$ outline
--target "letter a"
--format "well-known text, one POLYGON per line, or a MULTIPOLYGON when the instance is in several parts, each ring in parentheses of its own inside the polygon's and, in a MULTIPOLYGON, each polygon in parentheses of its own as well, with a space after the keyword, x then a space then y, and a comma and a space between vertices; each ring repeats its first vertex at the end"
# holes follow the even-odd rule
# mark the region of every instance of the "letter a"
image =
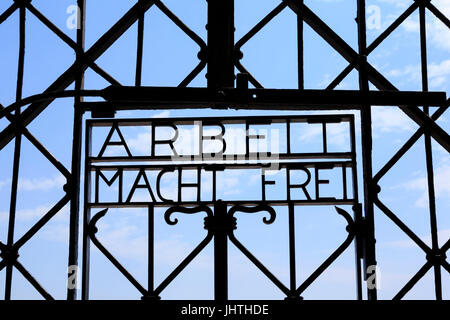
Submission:
POLYGON ((116 122, 114 122, 108 135, 99 153, 98 157, 102 157, 105 151, 108 146, 123 146, 128 156, 128 157, 132 157, 132 155, 119 128, 116 122), (120 141, 111 141, 112 136, 116 131, 119 137, 120 141))

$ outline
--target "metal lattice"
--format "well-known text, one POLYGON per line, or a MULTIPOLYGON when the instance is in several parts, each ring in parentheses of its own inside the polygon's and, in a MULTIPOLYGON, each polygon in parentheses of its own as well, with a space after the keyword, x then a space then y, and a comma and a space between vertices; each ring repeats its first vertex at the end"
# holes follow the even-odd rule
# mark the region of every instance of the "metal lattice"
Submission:
MULTIPOLYGON (((44 15, 28 0, 15 0, 7 10, 0 15, 0 24, 6 21, 14 12, 20 11, 20 44, 17 81, 16 102, 6 107, 1 106, 0 118, 9 120, 8 126, 0 132, 0 149, 14 141, 14 153, 7 243, 0 243, 1 255, 0 270, 6 269, 5 300, 11 299, 13 268, 21 273, 45 299, 53 299, 51 295, 21 263, 19 257, 20 249, 66 205, 70 204, 69 266, 82 265, 82 299, 89 298, 89 242, 93 243, 136 288, 147 299, 158 299, 159 295, 206 246, 213 241, 215 250, 214 280, 215 300, 228 299, 227 258, 227 244, 231 241, 288 299, 300 299, 303 291, 321 275, 352 242, 356 242, 357 282, 357 298, 363 298, 363 270, 376 265, 374 207, 378 208, 413 241, 427 256, 422 268, 411 278, 394 298, 401 299, 430 269, 434 270, 434 283, 436 299, 442 299, 442 271, 450 272, 450 266, 445 256, 450 246, 450 240, 439 247, 432 156, 432 139, 440 144, 446 151, 450 152, 450 136, 435 122, 445 113, 449 104, 444 93, 428 91, 428 75, 426 23, 426 11, 430 12, 450 29, 450 20, 436 8, 431 0, 417 0, 368 46, 366 38, 366 5, 364 0, 357 0, 358 52, 353 49, 301 0, 283 0, 237 42, 234 37, 234 0, 208 0, 208 38, 206 42, 178 18, 161 0, 139 0, 89 48, 85 48, 85 16, 86 0, 78 0, 80 23, 75 42, 44 15), (353 204, 353 216, 337 206, 337 213, 346 220, 348 236, 333 254, 299 287, 296 282, 295 263, 295 232, 290 227, 290 287, 286 286, 239 241, 233 232, 238 227, 237 212, 255 213, 262 211, 270 215, 263 221, 269 225, 275 218, 274 204, 267 200, 241 203, 223 202, 215 198, 210 202, 165 202, 167 224, 176 224, 171 218, 172 213, 205 214, 206 237, 158 287, 154 288, 153 273, 149 271, 149 287, 141 285, 102 244, 96 236, 96 224, 107 212, 108 205, 89 201, 89 195, 84 195, 84 211, 80 207, 81 173, 85 163, 85 193, 91 186, 86 172, 94 172, 108 184, 113 183, 100 173, 106 168, 94 163, 102 161, 102 155, 95 157, 87 152, 82 160, 83 128, 87 126, 85 148, 89 150, 91 128, 99 124, 116 130, 128 120, 112 119, 117 111, 130 110, 183 109, 188 108, 290 110, 355 110, 361 113, 361 138, 363 173, 363 206, 359 202, 355 180, 353 198, 341 202, 328 199, 316 199, 327 205, 353 204), (198 64, 177 87, 142 87, 144 28, 144 15, 151 8, 156 8, 166 16, 198 46, 198 64), (285 10, 290 10, 297 15, 298 89, 289 90, 267 89, 242 64, 245 44, 256 35, 273 19, 285 10), (431 248, 384 204, 378 195, 380 181, 393 167, 422 137, 424 137, 432 244, 431 248), (22 138, 27 139, 65 178, 64 195, 45 215, 20 238, 14 242, 15 221, 22 138), (28 97, 22 97, 24 71, 26 14, 32 14, 74 51, 76 59, 43 93, 28 97), (418 10, 420 18, 420 42, 422 88, 421 92, 401 92, 368 62, 368 56, 408 18, 418 10), (39 141, 27 128, 55 99, 74 96, 72 166, 68 169, 46 149, 45 144, 39 141), (420 127, 379 171, 373 174, 372 163, 372 106, 396 106, 420 127), (348 65, 324 90, 304 90, 303 29, 305 23, 347 61, 348 65), (135 23, 138 24, 137 35, 135 85, 130 87, 123 86, 95 62, 105 52, 135 23), (84 75, 90 68, 112 85, 102 90, 85 90, 84 75), (354 69, 358 72, 360 89, 356 91, 334 90, 354 69), (208 86, 204 88, 191 88, 187 86, 207 67, 208 86), (83 260, 78 257, 78 245, 80 236, 83 240, 83 260), (91 112, 93 118, 108 118, 86 122, 83 117, 86 112, 91 112), (90 210, 94 208, 104 208, 91 218, 90 210), (82 230, 80 226, 80 212, 84 212, 82 230), (93 97, 99 101, 84 101, 84 97, 93 97), (430 107, 439 107, 435 113, 430 114, 430 107), (370 91, 369 84, 373 85, 380 91, 370 91), (74 83, 74 90, 67 90, 74 83), (249 83, 256 88, 250 90, 249 83)), ((338 116, 340 121, 350 121, 352 125, 352 152, 341 156, 348 161, 333 162, 332 166, 353 168, 356 160, 353 117, 338 116)), ((295 201, 285 198, 282 203, 289 207, 290 226, 293 226, 295 201)), ((164 119, 159 122, 168 125, 194 119, 164 119)), ((368 299, 377 300, 377 288, 367 288, 368 299)), ((335 120, 328 115, 316 120, 325 126, 335 120)), ((212 122, 222 127, 227 120, 204 118, 205 123, 212 122)), ((253 122, 269 121, 261 118, 241 118, 234 121, 253 122)), ((77 299, 77 290, 72 288, 67 291, 67 299, 77 299)), ((153 216, 154 204, 139 204, 149 209, 149 216, 153 216)), ((287 153, 286 158, 300 159, 301 155, 287 153)), ((176 166, 169 168, 155 165, 158 169, 177 170, 176 166)), ((285 117, 282 121, 300 121, 293 117, 285 117)), ((325 149, 317 158, 328 158, 325 149)), ((153 270, 154 261, 149 259, 149 270, 153 270)), ((119 206, 134 205, 120 200, 119 206)), ((131 167, 123 166, 119 170, 127 170, 131 167)), ((185 164, 195 167, 202 166, 197 164, 185 164)), ((314 121, 313 117, 301 120, 314 121)))

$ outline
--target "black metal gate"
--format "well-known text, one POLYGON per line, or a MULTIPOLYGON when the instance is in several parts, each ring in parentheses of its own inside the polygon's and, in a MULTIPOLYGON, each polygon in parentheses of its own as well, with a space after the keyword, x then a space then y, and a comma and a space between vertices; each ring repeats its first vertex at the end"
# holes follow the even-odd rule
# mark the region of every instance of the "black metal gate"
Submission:
MULTIPOLYGON (((89 242, 93 243, 137 289, 145 299, 155 299, 210 241, 214 241, 215 300, 227 300, 227 246, 230 241, 279 288, 288 299, 301 299, 302 292, 356 239, 356 265, 357 297, 361 299, 366 288, 368 299, 377 300, 377 287, 362 284, 368 277, 367 268, 376 265, 374 207, 378 208, 425 252, 426 259, 424 265, 394 298, 401 298, 433 267, 436 299, 442 299, 441 271, 450 271, 446 253, 450 247, 450 240, 439 247, 436 213, 431 139, 450 152, 450 136, 436 122, 449 108, 445 93, 428 91, 426 35, 426 12, 431 12, 450 29, 450 20, 428 0, 417 0, 374 41, 368 45, 366 38, 366 5, 364 0, 357 0, 358 53, 341 38, 301 0, 283 0, 242 38, 234 41, 234 0, 208 0, 208 35, 207 44, 159 0, 140 0, 89 48, 85 48, 85 16, 86 0, 78 0, 80 23, 75 43, 28 1, 16 0, 0 17, 1 24, 17 10, 20 15, 20 50, 18 68, 16 102, 6 107, 1 106, 0 118, 9 120, 8 126, 0 132, 0 149, 15 141, 7 243, 0 243, 1 255, 0 270, 6 269, 5 300, 11 299, 12 275, 14 267, 47 299, 53 298, 19 261, 19 249, 25 244, 66 205, 70 203, 69 267, 81 265, 78 255, 79 236, 83 238, 82 277, 83 287, 81 298, 87 300, 89 289, 89 242), (120 180, 124 171, 138 171, 133 188, 149 190, 145 170, 180 171, 188 167, 199 172, 208 170, 214 173, 236 164, 207 164, 203 162, 188 161, 182 164, 130 165, 102 165, 102 161, 134 160, 124 141, 111 141, 111 134, 104 144, 103 151, 110 145, 123 146, 129 154, 123 159, 105 159, 101 151, 97 157, 90 153, 90 129, 98 125, 108 126, 112 132, 120 132, 120 125, 146 122, 163 126, 174 126, 178 122, 194 122, 222 127, 229 121, 247 124, 281 122, 287 124, 299 121, 322 123, 324 130, 324 151, 314 155, 295 154, 290 151, 279 155, 279 165, 286 170, 298 170, 342 168, 344 177, 350 167, 353 188, 352 195, 345 193, 342 199, 319 198, 317 189, 321 181, 316 177, 316 199, 305 199, 306 203, 316 202, 323 205, 337 205, 336 211, 346 220, 348 237, 336 250, 304 283, 297 287, 295 268, 295 252, 294 207, 302 202, 290 198, 274 201, 265 199, 236 202, 216 198, 186 202, 179 196, 177 200, 168 201, 158 190, 159 204, 154 193, 152 202, 135 203, 120 196, 117 203, 100 203, 96 193, 92 202, 90 188, 97 189, 100 178, 108 185, 120 180), (167 223, 176 224, 177 220, 170 217, 175 213, 205 214, 206 237, 156 289, 153 280, 153 260, 149 259, 149 284, 144 287, 115 259, 96 237, 96 223, 107 213, 109 206, 146 206, 151 219, 156 205, 168 207, 165 216, 167 223), (243 45, 283 10, 292 10, 298 17, 298 89, 286 90, 266 89, 241 64, 243 45), (199 46, 199 63, 177 87, 141 87, 144 25, 144 13, 155 6, 199 46), (425 137, 425 149, 432 246, 426 244, 379 199, 380 181, 389 171, 421 137, 425 137), (66 179, 65 195, 31 228, 18 241, 14 238, 18 183, 22 138, 28 139, 66 179), (76 60, 43 94, 22 98, 25 48, 25 18, 27 13, 33 15, 76 52, 76 60), (270 215, 262 220, 269 225, 275 218, 274 204, 289 207, 290 271, 290 286, 284 286, 235 236, 233 231, 239 225, 238 212, 250 213, 265 212, 270 215), (403 22, 418 9, 420 18, 422 92, 401 92, 369 63, 367 57, 403 22), (184 108, 205 109, 290 110, 353 110, 360 113, 362 159, 363 205, 359 203, 355 166, 356 160, 353 117, 348 115, 262 118, 211 119, 112 119, 117 112, 124 110, 184 109, 184 108), (74 96, 74 122, 71 169, 64 167, 27 128, 54 99, 74 96), (397 106, 420 127, 375 175, 372 166, 372 107, 397 106), (304 90, 303 61, 303 24, 309 26, 347 61, 348 65, 325 90, 304 90), (94 63, 136 21, 138 25, 138 38, 135 86, 125 87, 94 63), (346 154, 330 154, 326 149, 326 126, 333 121, 350 121, 352 151, 346 154), (89 67, 112 85, 102 90, 84 90, 84 74, 89 67), (83 128, 86 124, 86 138, 84 223, 80 229, 80 202, 83 128), (333 90, 353 69, 358 72, 360 89, 356 91, 333 90), (189 84, 207 66, 208 85, 204 88, 188 88, 189 84), (298 161, 307 157, 338 160, 317 162, 298 161), (103 169, 117 172, 110 181, 102 173, 103 169), (92 118, 107 118, 83 122, 87 112, 91 112, 92 118), (353 205, 353 214, 349 213, 339 205, 353 205), (98 101, 84 101, 84 97, 95 97, 98 101), (379 91, 371 91, 368 84, 373 84, 379 91), (430 114, 430 107, 439 107, 435 113, 430 114), (94 185, 90 179, 91 171, 95 176, 94 185), (75 90, 66 90, 74 82, 75 90), (92 213, 93 208, 103 208, 92 213), (240 72, 236 77, 235 68, 240 72)), ((68 286, 67 299, 77 299, 77 289, 68 286)), ((173 161, 168 157, 156 159, 154 151, 146 160, 173 161)), ((170 145, 171 140, 159 140, 155 143, 170 145)), ((303 188, 287 181, 288 188, 303 188)), ((248 148, 243 160, 249 160, 251 153, 248 148)), ((263 189, 272 183, 263 179, 263 189)), ((69 269, 68 280, 73 278, 73 270, 69 269)), ((251 164, 261 169, 265 163, 251 164)), ((150 235, 153 227, 149 218, 150 235)), ((184 187, 201 187, 188 184, 184 187)))

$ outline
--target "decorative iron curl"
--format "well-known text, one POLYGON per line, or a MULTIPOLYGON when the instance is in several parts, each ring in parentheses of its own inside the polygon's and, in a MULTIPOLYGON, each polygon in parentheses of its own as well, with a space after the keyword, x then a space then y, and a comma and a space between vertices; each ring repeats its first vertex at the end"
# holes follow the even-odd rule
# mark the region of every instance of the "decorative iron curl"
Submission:
POLYGON ((344 217, 347 222, 346 230, 348 234, 345 240, 341 244, 321 265, 300 285, 295 292, 296 295, 301 295, 321 274, 348 248, 355 237, 357 232, 359 231, 357 226, 349 213, 343 209, 334 206, 338 214, 344 217))
POLYGON ((229 214, 233 217, 236 212, 253 213, 264 211, 268 212, 270 216, 270 218, 264 217, 262 219, 264 223, 268 225, 273 223, 275 221, 276 217, 276 213, 274 209, 268 205, 266 204, 262 204, 252 207, 248 207, 240 205, 237 205, 233 207, 229 210, 229 214))
POLYGON ((180 213, 189 214, 193 214, 201 212, 205 212, 206 213, 208 217, 212 217, 213 215, 212 209, 205 205, 198 205, 200 206, 193 207, 191 208, 179 206, 170 207, 164 214, 164 218, 167 224, 172 225, 172 226, 177 224, 178 223, 178 219, 176 218, 172 220, 171 219, 171 215, 177 212, 180 213))
POLYGON ((357 232, 354 220, 348 212, 336 206, 335 205, 335 209, 339 215, 343 216, 347 222, 347 224, 346 231, 350 234, 354 235, 357 232))
POLYGON ((108 259, 128 280, 141 294, 146 297, 150 295, 148 291, 141 285, 131 273, 127 271, 127 270, 109 251, 99 240, 96 236, 98 229, 96 226, 96 224, 100 219, 106 215, 108 208, 100 211, 96 214, 94 216, 90 221, 88 225, 88 234, 92 242, 104 255, 108 259))
POLYGON ((95 237, 95 235, 98 231, 98 229, 96 225, 99 220, 105 216, 108 210, 108 208, 100 211, 96 214, 94 216, 90 221, 88 225, 88 233, 91 238, 94 237, 95 237))

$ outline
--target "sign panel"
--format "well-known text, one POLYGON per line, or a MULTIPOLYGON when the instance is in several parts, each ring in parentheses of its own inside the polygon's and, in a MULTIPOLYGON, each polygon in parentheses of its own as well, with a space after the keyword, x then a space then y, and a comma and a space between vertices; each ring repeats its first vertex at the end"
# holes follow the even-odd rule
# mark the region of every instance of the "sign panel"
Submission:
POLYGON ((356 161, 354 120, 352 115, 299 116, 204 118, 137 119, 87 120, 86 163, 87 207, 112 207, 161 206, 211 204, 219 200, 232 204, 257 204, 262 202, 273 205, 299 204, 353 204, 357 198, 356 189, 356 161))

